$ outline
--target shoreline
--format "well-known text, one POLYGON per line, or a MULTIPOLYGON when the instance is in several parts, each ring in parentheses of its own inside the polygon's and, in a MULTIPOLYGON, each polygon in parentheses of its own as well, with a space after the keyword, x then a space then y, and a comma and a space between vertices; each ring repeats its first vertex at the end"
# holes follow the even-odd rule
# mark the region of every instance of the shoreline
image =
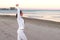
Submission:
MULTIPOLYGON (((46 18, 48 17, 50 16, 45 17, 45 19, 43 15, 38 16, 41 18, 36 17, 32 17, 32 16, 28 14, 24 14, 23 17, 24 18, 32 19, 39 20, 43 20, 55 22, 60 22, 59 19, 53 18, 46 18)), ((8 16, 6 17, 10 16, 15 17, 17 15, 13 13, 12 15, 11 13, 9 14, 5 13, 7 14, 0 14, 0 16, 8 16)), ((36 14, 35 13, 35 15, 36 15, 36 14)), ((45 16, 46 16, 46 15, 45 14, 45 16)))

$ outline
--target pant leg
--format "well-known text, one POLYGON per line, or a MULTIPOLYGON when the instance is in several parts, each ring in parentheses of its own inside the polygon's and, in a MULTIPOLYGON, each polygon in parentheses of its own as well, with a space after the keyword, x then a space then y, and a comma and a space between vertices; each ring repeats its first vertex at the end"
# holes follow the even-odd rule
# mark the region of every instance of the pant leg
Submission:
POLYGON ((21 33, 17 31, 17 40, 21 40, 20 34, 21 33))
POLYGON ((24 30, 20 30, 19 32, 18 30, 18 40, 22 40, 20 39, 24 40, 28 40, 27 39, 24 33, 24 30))
POLYGON ((21 38, 19 34, 18 33, 17 40, 21 40, 21 38))
POLYGON ((22 40, 27 40, 26 36, 23 30, 22 29, 21 36, 22 40))

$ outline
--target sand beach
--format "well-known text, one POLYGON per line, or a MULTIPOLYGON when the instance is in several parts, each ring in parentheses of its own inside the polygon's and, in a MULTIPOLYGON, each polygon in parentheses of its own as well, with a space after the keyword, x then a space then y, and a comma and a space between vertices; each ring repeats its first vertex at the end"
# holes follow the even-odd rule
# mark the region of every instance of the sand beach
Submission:
MULTIPOLYGON (((47 20, 38 19, 28 18, 24 17, 25 23, 25 33, 28 39, 29 40, 60 40, 60 22, 51 21, 47 20)), ((17 40, 17 35, 18 23, 17 25, 16 17, 14 16, 0 16, 0 40, 17 40)))

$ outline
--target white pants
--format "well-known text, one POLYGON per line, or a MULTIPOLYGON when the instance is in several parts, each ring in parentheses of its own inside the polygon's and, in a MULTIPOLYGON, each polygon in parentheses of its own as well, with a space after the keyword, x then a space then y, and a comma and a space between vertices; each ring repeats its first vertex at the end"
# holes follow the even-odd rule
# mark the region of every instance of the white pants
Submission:
POLYGON ((24 30, 20 29, 22 30, 18 30, 17 34, 18 32, 18 36, 17 40, 27 40, 27 39, 24 33, 24 30))

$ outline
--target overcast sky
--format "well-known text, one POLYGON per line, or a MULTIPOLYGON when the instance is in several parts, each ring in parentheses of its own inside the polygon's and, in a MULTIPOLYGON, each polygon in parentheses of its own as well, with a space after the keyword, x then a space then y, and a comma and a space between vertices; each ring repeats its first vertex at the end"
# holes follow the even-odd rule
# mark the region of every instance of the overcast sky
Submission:
POLYGON ((0 0, 0 7, 4 7, 2 8, 7 7, 11 7, 9 6, 15 7, 16 4, 19 4, 21 8, 26 9, 60 9, 60 0, 0 0))

